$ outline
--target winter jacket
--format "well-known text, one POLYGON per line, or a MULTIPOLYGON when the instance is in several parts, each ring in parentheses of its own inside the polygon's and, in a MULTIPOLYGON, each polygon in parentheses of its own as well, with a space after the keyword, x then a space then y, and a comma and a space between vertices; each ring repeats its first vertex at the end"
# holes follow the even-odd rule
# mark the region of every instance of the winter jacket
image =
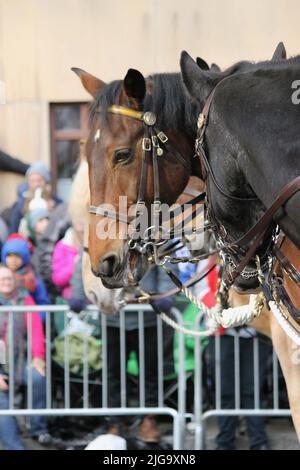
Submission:
POLYGON ((79 249, 68 242, 66 238, 72 229, 71 227, 66 233, 64 238, 57 243, 54 250, 52 262, 52 280, 54 284, 63 290, 61 294, 64 299, 69 299, 71 295, 71 280, 74 273, 76 264, 75 259, 79 254, 79 249))
MULTIPOLYGON (((23 211, 25 201, 26 197, 26 193, 28 190, 28 185, 26 182, 22 183, 18 186, 17 195, 17 201, 12 208, 10 218, 10 225, 9 229, 10 233, 18 232, 20 223, 23 216, 24 216, 23 211)), ((62 203, 61 199, 55 196, 53 196, 53 200, 54 200, 56 206, 62 203)))
POLYGON ((69 299, 69 304, 72 311, 79 312, 85 308, 89 302, 85 294, 82 275, 82 255, 83 253, 81 249, 80 257, 76 263, 75 270, 72 276, 71 283, 71 295, 69 299))
POLYGON ((8 235, 8 230, 5 222, 3 218, 1 216, 0 218, 0 249, 2 249, 2 246, 6 239, 8 235))
POLYGON ((56 244, 64 235, 70 223, 66 204, 61 204, 56 207, 53 210, 50 214, 49 222, 45 231, 39 239, 31 260, 35 272, 43 281, 46 287, 48 293, 53 300, 59 295, 60 291, 57 286, 52 283, 52 260, 54 249, 56 244))
MULTIPOLYGON (((32 312, 31 315, 32 335, 31 340, 32 354, 32 358, 38 357, 44 359, 45 357, 45 339, 42 321, 38 312, 32 312)), ((25 305, 32 306, 36 304, 30 295, 25 295, 24 297, 25 301, 25 305)), ((1 322, 2 324, 1 338, 6 342, 6 328, 7 324, 5 322, 1 322)), ((24 335, 26 336, 28 322, 29 320, 29 316, 27 312, 25 312, 25 324, 26 330, 25 328, 24 335)))
POLYGON ((30 264, 30 253, 28 244, 25 240, 19 239, 10 239, 5 242, 2 249, 1 258, 3 264, 6 264, 6 258, 9 253, 13 253, 17 254, 21 257, 23 261, 23 265, 21 269, 16 272, 17 283, 19 288, 27 290, 34 300, 37 305, 48 305, 51 303, 45 286, 42 280, 34 274, 34 272, 30 264))

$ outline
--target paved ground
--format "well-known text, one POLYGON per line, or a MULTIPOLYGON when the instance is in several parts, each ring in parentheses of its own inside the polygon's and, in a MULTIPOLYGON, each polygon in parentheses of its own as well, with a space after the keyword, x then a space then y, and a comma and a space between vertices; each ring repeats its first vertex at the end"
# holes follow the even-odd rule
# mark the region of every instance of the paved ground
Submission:
MULTIPOLYGON (((300 450, 300 446, 297 439, 291 420, 288 418, 268 418, 266 421, 266 427, 270 442, 271 449, 278 450, 300 450)), ((211 418, 207 423, 206 432, 206 448, 209 450, 215 449, 215 444, 214 439, 217 433, 217 423, 215 418, 211 418)), ((242 421, 237 434, 236 447, 238 449, 244 450, 249 448, 246 430, 244 421, 242 421)), ((194 449, 194 435, 192 427, 188 427, 185 440, 185 449, 194 449)), ((161 425, 163 436, 163 440, 171 444, 172 441, 171 428, 168 423, 164 423, 161 425)), ((35 442, 28 438, 23 438, 24 442, 27 449, 40 450, 44 450, 44 448, 35 442)))
MULTIPOLYGON (((266 429, 270 444, 270 448, 276 450, 300 450, 300 446, 290 418, 268 418, 266 421, 266 429)), ((207 423, 206 432, 206 447, 209 451, 216 448, 215 440, 218 430, 216 418, 211 418, 207 423)), ((236 447, 237 449, 244 450, 249 449, 249 447, 246 429, 244 420, 242 421, 237 432, 236 447)), ((193 437, 194 439, 193 431, 188 431, 185 443, 185 449, 193 449, 193 437)))

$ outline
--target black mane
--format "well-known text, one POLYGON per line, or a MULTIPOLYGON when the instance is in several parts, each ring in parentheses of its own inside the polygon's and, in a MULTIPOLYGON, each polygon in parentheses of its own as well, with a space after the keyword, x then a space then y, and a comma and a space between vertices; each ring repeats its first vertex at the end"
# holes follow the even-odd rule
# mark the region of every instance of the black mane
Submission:
POLYGON ((288 59, 282 60, 267 60, 258 62, 244 61, 240 61, 229 67, 224 72, 230 72, 230 74, 247 72, 249 71, 253 72, 259 70, 276 70, 288 68, 290 65, 299 64, 300 62, 300 55, 297 55, 288 59))
MULTIPOLYGON (((195 138, 196 134, 196 122, 199 111, 199 105, 189 97, 186 91, 179 73, 166 73, 162 74, 156 74, 148 78, 153 81, 153 88, 152 95, 147 94, 142 105, 141 111, 152 111, 156 114, 157 120, 157 127, 161 130, 171 129, 175 131, 185 132, 190 138, 195 138)), ((110 83, 101 90, 92 105, 91 110, 91 118, 94 117, 96 109, 98 108, 108 123, 108 117, 107 108, 118 102, 122 87, 122 81, 118 80, 110 83)))

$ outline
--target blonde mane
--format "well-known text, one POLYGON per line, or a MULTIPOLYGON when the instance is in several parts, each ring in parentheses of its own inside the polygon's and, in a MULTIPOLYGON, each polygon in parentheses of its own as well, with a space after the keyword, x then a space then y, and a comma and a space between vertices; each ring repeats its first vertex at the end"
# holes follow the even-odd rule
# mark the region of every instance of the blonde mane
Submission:
POLYGON ((86 219, 88 214, 88 208, 90 204, 89 182, 88 175, 88 164, 85 158, 81 158, 80 164, 74 177, 71 188, 70 194, 69 205, 68 209, 71 220, 73 224, 75 220, 82 219, 86 219))

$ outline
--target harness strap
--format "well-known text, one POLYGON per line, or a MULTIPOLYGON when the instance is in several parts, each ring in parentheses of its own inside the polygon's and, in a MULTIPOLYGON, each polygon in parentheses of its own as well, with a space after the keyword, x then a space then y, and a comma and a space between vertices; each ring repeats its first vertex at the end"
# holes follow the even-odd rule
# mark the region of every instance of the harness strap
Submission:
MULTIPOLYGON (((128 301, 128 303, 140 303, 147 302, 152 301, 150 302, 161 300, 168 297, 175 295, 181 292, 183 287, 187 288, 191 287, 198 282, 205 278, 212 270, 216 268, 216 264, 213 260, 210 265, 204 270, 196 274, 187 282, 183 286, 176 276, 176 280, 172 277, 173 282, 175 282, 178 287, 169 290, 163 293, 147 294, 141 298, 136 299, 136 301, 132 300, 128 301), (179 282, 181 284, 178 284, 178 280, 179 282)), ((174 277, 174 273, 173 274, 174 277)))
POLYGON ((272 220, 273 217, 276 213, 296 192, 300 190, 300 177, 297 177, 283 188, 271 206, 251 229, 240 239, 234 245, 243 245, 251 241, 252 243, 239 264, 235 267, 233 271, 229 272, 224 281, 226 288, 229 288, 234 282, 237 277, 247 265, 255 253, 264 234, 272 220))
POLYGON ((234 196, 226 192, 218 183, 206 156, 204 148, 204 138, 208 123, 209 115, 210 108, 216 91, 220 84, 226 80, 231 77, 229 76, 218 82, 211 92, 206 100, 202 111, 199 115, 197 123, 197 126, 200 131, 200 136, 196 139, 195 146, 196 153, 200 158, 200 163, 203 175, 204 181, 207 177, 207 173, 209 173, 211 177, 214 184, 221 194, 230 199, 240 201, 255 201, 259 198, 255 197, 242 197, 234 196))
POLYGON ((283 284, 283 280, 279 277, 277 277, 273 282, 275 288, 277 292, 277 296, 281 299, 280 300, 284 305, 292 316, 296 322, 300 323, 300 313, 296 307, 293 304, 283 284))
POLYGON ((147 181, 148 167, 147 152, 149 152, 150 148, 145 145, 146 140, 144 139, 149 139, 149 131, 147 127, 146 126, 145 132, 145 136, 143 139, 143 144, 142 142, 143 150, 142 161, 141 174, 141 178, 139 187, 138 198, 137 204, 141 204, 145 203, 145 194, 147 181))
POLYGON ((154 192, 154 204, 159 202, 160 204, 160 191, 159 178, 158 161, 157 148, 155 144, 155 139, 156 135, 151 127, 150 132, 152 143, 152 156, 153 172, 154 192))
POLYGON ((300 274, 296 267, 292 264, 289 260, 276 245, 273 250, 273 251, 283 271, 288 275, 291 280, 295 282, 299 287, 300 285, 300 274))
POLYGON ((268 226, 272 220, 273 217, 280 208, 297 192, 300 190, 300 175, 293 180, 285 185, 273 203, 267 211, 263 215, 255 225, 242 237, 233 244, 240 245, 244 245, 252 240, 255 235, 264 231, 265 231, 268 226))
POLYGON ((133 216, 129 217, 127 214, 123 214, 109 209, 103 208, 105 207, 91 205, 89 208, 89 213, 90 213, 97 216, 102 216, 128 224, 129 224, 136 218, 133 216))

